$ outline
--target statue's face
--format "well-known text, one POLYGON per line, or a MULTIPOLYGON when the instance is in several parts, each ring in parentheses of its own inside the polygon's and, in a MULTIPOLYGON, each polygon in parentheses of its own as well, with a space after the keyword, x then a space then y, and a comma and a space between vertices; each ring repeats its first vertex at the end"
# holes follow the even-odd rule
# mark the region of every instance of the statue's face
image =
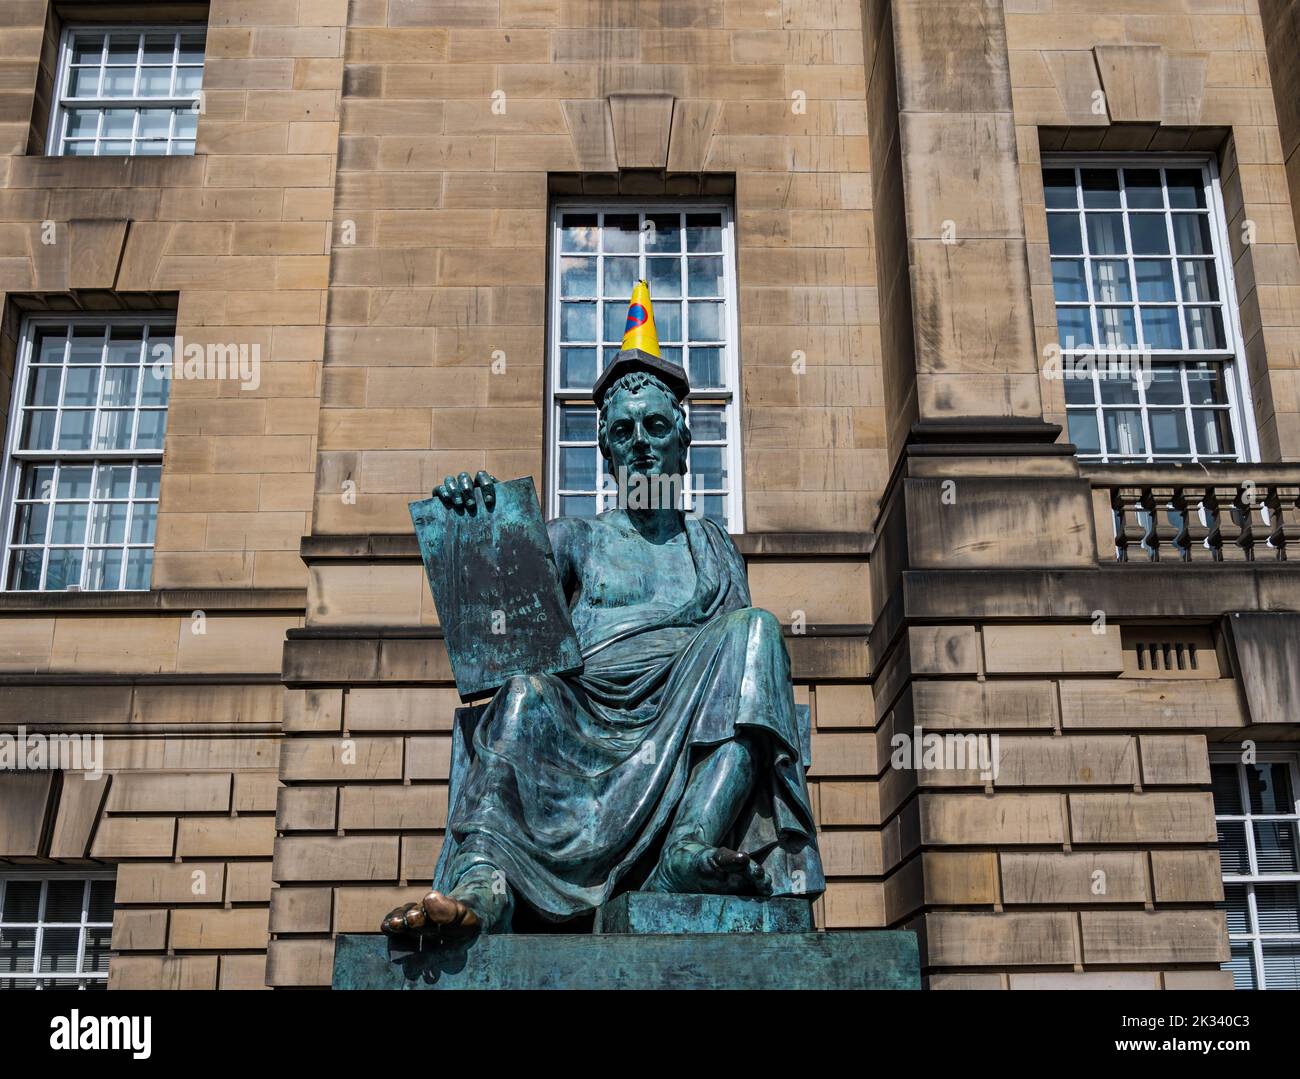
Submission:
POLYGON ((610 463, 615 474, 621 466, 630 474, 660 475, 685 475, 684 447, 676 429, 675 412, 672 400, 660 390, 652 386, 646 386, 634 393, 618 392, 607 407, 606 428, 610 463))

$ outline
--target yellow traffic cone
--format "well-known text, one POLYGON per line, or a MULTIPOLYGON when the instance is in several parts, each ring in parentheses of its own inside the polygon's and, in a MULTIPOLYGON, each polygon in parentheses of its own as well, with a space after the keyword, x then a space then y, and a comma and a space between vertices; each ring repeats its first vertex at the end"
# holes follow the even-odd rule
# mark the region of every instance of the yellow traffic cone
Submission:
POLYGON ((656 357, 661 356, 648 284, 643 278, 634 288, 629 305, 625 327, 625 331, 621 347, 624 351, 637 349, 656 357))

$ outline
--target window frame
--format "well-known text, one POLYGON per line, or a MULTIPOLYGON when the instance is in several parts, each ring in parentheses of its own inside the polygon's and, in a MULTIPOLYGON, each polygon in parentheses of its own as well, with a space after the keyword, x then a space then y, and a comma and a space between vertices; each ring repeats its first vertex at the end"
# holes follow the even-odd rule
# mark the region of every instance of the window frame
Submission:
MULTIPOLYGON (((77 155, 66 153, 68 112, 75 108, 97 109, 102 113, 110 109, 194 109, 202 100, 204 74, 206 70, 208 26, 205 22, 155 23, 74 24, 63 27, 60 34, 46 145, 48 156, 139 157, 191 157, 196 153, 174 153, 171 148, 177 141, 191 142, 196 139, 177 139, 174 119, 170 126, 164 154, 98 154, 99 143, 105 141, 98 132, 103 123, 97 124, 96 153, 92 155, 77 155), (200 74, 200 88, 187 96, 149 97, 98 96, 84 99, 70 98, 67 94, 71 68, 72 40, 76 33, 103 33, 105 38, 114 33, 133 33, 142 35, 134 71, 138 74, 142 69, 143 34, 168 32, 178 35, 173 55, 172 70, 195 65, 179 65, 179 35, 188 31, 204 34, 204 61, 198 67, 200 74)), ((132 143, 137 142, 138 118, 133 125, 132 143)), ((103 59, 99 70, 104 70, 103 59)))
MULTIPOLYGON (((1216 830, 1220 821, 1242 823, 1248 859, 1253 864, 1257 863, 1253 822, 1273 820, 1292 823, 1300 834, 1300 750, 1286 748, 1260 748, 1255 753, 1256 763, 1282 763, 1289 766, 1293 802, 1292 813, 1254 814, 1250 812, 1249 790, 1246 784, 1245 767, 1240 751, 1211 750, 1210 764, 1233 765, 1237 777, 1242 814, 1221 813, 1214 807, 1216 830)), ((1263 934, 1260 930, 1255 892, 1255 886, 1294 885, 1300 890, 1300 860, 1297 870, 1289 873, 1263 874, 1254 873, 1227 875, 1221 865, 1219 874, 1225 890, 1224 910, 1227 910, 1226 887, 1240 886, 1245 888, 1248 929, 1245 933, 1228 931, 1229 945, 1250 944, 1257 990, 1267 991, 1267 976, 1263 959, 1265 938, 1270 942, 1293 942, 1300 946, 1300 931, 1263 934)))
MULTIPOLYGON (((721 213, 722 223, 724 341, 721 351, 722 389, 691 390, 685 404, 722 404, 728 435, 722 456, 729 480, 725 504, 727 530, 734 535, 744 532, 744 494, 743 489, 738 292, 734 201, 728 197, 693 199, 611 197, 607 198, 555 198, 549 206, 547 265, 547 321, 545 371, 545 390, 547 397, 543 424, 546 515, 548 519, 560 516, 560 418, 562 405, 592 402, 591 391, 560 386, 560 293, 561 223, 563 213, 721 213)), ((689 471, 684 485, 684 507, 688 512, 695 502, 689 471)), ((597 356, 603 344, 601 312, 597 311, 597 356)), ((713 441, 693 440, 692 445, 712 445, 713 441)), ((644 267, 645 251, 638 251, 639 264, 644 267)), ((610 508, 602 497, 600 513, 610 508)), ((680 259, 687 257, 684 239, 680 259)), ((687 332, 684 309, 683 332, 687 332)), ((682 302, 690 302, 683 291, 682 302)))
MULTIPOLYGON (((1099 453, 1077 455, 1081 463, 1158 465, 1174 463, 1207 463, 1238 464, 1259 462, 1260 456, 1254 403, 1249 380, 1227 218, 1217 158, 1211 153, 1153 153, 1055 152, 1042 154, 1038 170, 1103 168, 1128 169, 1200 169, 1214 248, 1212 259, 1220 285, 1225 341, 1224 349, 1193 350, 1149 349, 1124 350, 1098 344, 1067 350, 1061 342, 1054 282, 1049 271, 1054 258, 1048 248, 1049 280, 1053 301, 1053 321, 1064 368, 1073 357, 1092 356, 1099 364, 1109 357, 1142 356, 1179 364, 1180 376, 1186 388, 1188 364, 1207 362, 1222 365, 1234 446, 1233 457, 1198 453, 1190 395, 1185 389, 1183 406, 1148 405, 1145 386, 1139 385, 1139 401, 1127 407, 1141 414, 1146 453, 1128 455, 1111 453, 1107 445, 1104 412, 1099 393, 1093 410, 1097 424, 1099 453), (1151 413, 1179 406, 1184 412, 1191 452, 1185 456, 1156 453, 1151 433, 1151 413)), ((1077 257, 1085 261, 1085 285, 1089 298, 1083 308, 1092 314, 1107 305, 1095 299, 1092 274, 1086 270, 1094 256, 1086 251, 1077 257)), ((1128 248, 1123 260, 1131 266, 1134 258, 1130 236, 1130 211, 1127 207, 1112 211, 1121 214, 1128 248)), ((1143 334, 1135 281, 1133 298, 1127 306, 1134 308, 1137 335, 1143 334)), ((1172 304, 1181 321, 1184 308, 1193 305, 1179 299, 1172 304)), ((1163 215, 1171 230, 1170 215, 1177 209, 1169 206, 1166 193, 1163 215)), ((1176 263, 1179 257, 1171 235, 1169 260, 1176 263)), ((1053 213, 1044 205, 1044 226, 1053 213)), ((1076 211, 1081 218, 1086 212, 1081 200, 1076 211)), ((1067 433, 1069 412, 1084 409, 1066 407, 1067 433)), ((1167 176, 1162 183, 1167 192, 1167 176)))
MULTIPOLYGON (((0 463, 0 525, 4 530, 0 550, 0 592, 21 595, 56 594, 64 592, 148 592, 152 587, 152 564, 150 570, 150 584, 140 589, 81 589, 47 590, 44 586, 49 568, 49 558, 43 559, 40 589, 15 589, 11 579, 20 477, 25 465, 49 464, 59 466, 69 463, 92 467, 102 463, 162 466, 166 439, 166 425, 171 409, 170 391, 166 405, 159 409, 149 406, 149 410, 164 413, 162 445, 156 448, 61 450, 24 450, 19 447, 23 424, 24 406, 32 370, 31 359, 37 334, 42 327, 100 326, 108 330, 113 324, 166 323, 176 327, 176 312, 168 310, 92 314, 36 314, 24 316, 20 327, 8 422, 0 463)), ((83 539, 82 552, 94 547, 157 548, 157 513, 155 509, 154 538, 150 544, 131 544, 128 523, 126 537, 120 545, 91 544, 83 539)), ((134 430, 138 431, 142 388, 137 388, 137 403, 132 409, 134 430)), ((160 499, 136 499, 134 489, 126 501, 132 506, 149 502, 159 506, 160 499)), ((141 383, 153 362, 146 353, 141 362, 141 383)), ((103 390, 102 377, 92 414, 98 418, 103 390)), ((82 558, 82 578, 84 582, 88 559, 82 558)), ((51 548, 48 531, 41 550, 51 548)), ((61 415, 65 408, 61 400, 54 410, 61 415)), ((125 581, 125 565, 120 580, 125 581)))
MULTIPOLYGON (((90 883, 97 881, 116 882, 116 871, 106 870, 50 867, 36 870, 14 870, 0 869, 0 923, 7 929, 17 928, 36 929, 33 945, 33 969, 30 973, 16 972, 0 972, 0 980, 29 979, 38 982, 45 980, 72 982, 72 988, 80 990, 88 988, 75 983, 87 981, 101 982, 106 990, 109 972, 85 972, 80 970, 86 959, 87 929, 107 929, 110 941, 110 964, 112 952, 111 941, 113 925, 111 913, 108 922, 90 920, 90 883), (44 917, 48 896, 48 883, 60 880, 78 880, 84 883, 81 916, 78 924, 77 972, 43 971, 39 969, 46 928, 73 928, 74 922, 48 922, 44 917), (7 886, 12 881, 37 881, 43 884, 36 922, 3 923, 3 912, 7 886)), ((43 990, 45 986, 38 984, 32 989, 43 990)), ((114 885, 114 909, 116 909, 116 889, 114 885)))

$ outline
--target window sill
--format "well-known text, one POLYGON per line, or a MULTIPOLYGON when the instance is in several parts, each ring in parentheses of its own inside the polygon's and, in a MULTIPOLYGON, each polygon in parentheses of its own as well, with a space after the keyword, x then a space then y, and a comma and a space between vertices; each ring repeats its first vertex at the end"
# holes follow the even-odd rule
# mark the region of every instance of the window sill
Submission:
POLYGON ((0 592, 0 613, 54 613, 73 614, 112 611, 127 613, 150 613, 163 611, 190 612, 201 609, 207 613, 244 610, 279 611, 301 614, 306 606, 306 590, 282 589, 164 589, 146 591, 0 592))
POLYGON ((207 155, 197 154, 185 156, 119 156, 88 157, 68 156, 20 156, 11 158, 9 188, 51 188, 188 187, 201 185, 207 155))

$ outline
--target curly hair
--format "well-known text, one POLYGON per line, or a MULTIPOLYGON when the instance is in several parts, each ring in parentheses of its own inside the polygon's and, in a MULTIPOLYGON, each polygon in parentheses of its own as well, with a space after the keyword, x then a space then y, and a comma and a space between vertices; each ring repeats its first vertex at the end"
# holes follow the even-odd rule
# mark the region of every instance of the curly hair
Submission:
POLYGON ((647 387, 658 389, 672 402, 675 429, 681 444, 683 456, 691 443, 691 435, 688 425, 685 411, 681 403, 665 383, 654 375, 644 371, 633 371, 617 379, 605 393, 599 414, 598 429, 598 446, 603 457, 608 461, 610 456, 607 429, 607 415, 616 396, 621 393, 635 394, 647 387))

